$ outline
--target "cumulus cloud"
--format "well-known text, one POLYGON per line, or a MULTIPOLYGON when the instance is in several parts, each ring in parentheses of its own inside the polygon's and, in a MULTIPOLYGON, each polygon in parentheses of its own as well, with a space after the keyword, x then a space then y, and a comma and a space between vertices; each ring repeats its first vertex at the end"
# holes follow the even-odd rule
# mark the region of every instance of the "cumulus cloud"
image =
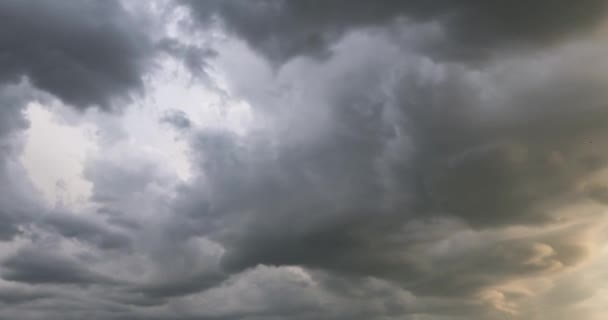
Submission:
POLYGON ((417 295, 448 299, 458 296, 480 299, 497 309, 498 304, 489 291, 516 278, 547 277, 578 265, 589 255, 585 244, 539 240, 532 230, 522 239, 507 240, 502 228, 526 227, 543 228, 576 219, 576 210, 564 209, 572 203, 586 203, 590 195, 579 187, 605 167, 598 140, 602 135, 604 73, 595 65, 583 66, 575 63, 583 56, 599 54, 605 48, 593 46, 573 49, 567 46, 552 50, 540 64, 535 60, 497 61, 481 69, 458 64, 433 62, 415 53, 402 52, 387 39, 368 37, 365 33, 345 38, 328 61, 296 60, 283 66, 274 81, 244 92, 262 92, 269 87, 296 88, 281 98, 254 95, 251 99, 273 121, 270 126, 243 138, 230 133, 204 131, 193 137, 201 177, 182 194, 176 211, 185 213, 180 229, 193 234, 210 234, 228 248, 223 260, 224 267, 237 272, 260 264, 301 266, 354 276, 373 276, 394 281, 417 295), (446 252, 436 257, 433 252, 440 243, 455 251, 457 240, 468 233, 483 232, 460 243, 465 249, 451 261, 446 252), (306 111, 294 107, 301 97, 307 97, 306 111))
POLYGON ((4 83, 18 81, 25 76, 32 84, 42 90, 50 92, 66 102, 79 108, 95 105, 105 109, 111 109, 113 97, 125 97, 130 90, 141 89, 142 82, 141 75, 152 52, 149 36, 145 34, 143 29, 117 1, 97 2, 89 1, 74 3, 63 1, 57 2, 7 1, 2 4, 3 13, 1 41, 3 46, 2 71, 0 78, 4 83))
POLYGON ((602 41, 606 4, 600 0, 505 3, 498 1, 328 1, 316 3, 276 0, 239 2, 215 1, 158 1, 140 7, 120 2, 8 2, 0 5, 0 47, 0 168, 0 319, 63 319, 70 317, 104 319, 396 319, 421 320, 582 318, 595 320, 601 314, 602 294, 595 283, 605 281, 606 196, 606 139, 608 64, 602 63, 608 48, 602 41), (60 112, 53 105, 64 104, 80 111, 70 120, 87 122, 96 128, 95 151, 87 154, 81 176, 91 184, 91 194, 80 207, 43 203, 19 161, 28 126, 24 110, 31 101, 48 103, 50 112, 60 112), (203 97, 199 108, 221 108, 212 120, 181 106, 179 96, 171 106, 160 106, 152 89, 178 95, 161 82, 176 81, 182 70, 206 78, 189 86, 206 86, 217 99, 203 97), (167 145, 154 140, 165 134, 170 142, 183 143, 191 174, 180 178, 167 145), (234 102, 247 112, 249 122, 235 126, 210 123, 242 116, 229 107, 234 102), (159 77, 157 87, 146 85, 146 77, 159 77))

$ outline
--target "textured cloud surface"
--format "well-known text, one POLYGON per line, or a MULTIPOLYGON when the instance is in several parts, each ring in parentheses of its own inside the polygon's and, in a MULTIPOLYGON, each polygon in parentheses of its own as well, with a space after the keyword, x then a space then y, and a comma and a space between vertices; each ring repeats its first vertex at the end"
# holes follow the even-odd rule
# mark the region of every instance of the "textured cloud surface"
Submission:
POLYGON ((544 320, 601 320, 608 314, 608 261, 606 204, 608 200, 608 73, 605 1, 313 1, 262 0, 250 1, 156 1, 144 4, 114 1, 7 1, 0 5, 0 319, 266 319, 544 320), (54 202, 35 183, 80 160, 79 178, 65 177, 56 182, 54 202), (64 126, 82 135, 80 142, 63 141, 55 130, 64 126), (51 122, 43 136, 31 134, 30 123, 51 122), (40 120, 27 111, 37 105, 53 116, 40 120), (48 170, 28 170, 32 162, 47 166, 48 170))
POLYGON ((401 1, 397 0, 363 1, 336 0, 311 3, 285 0, 264 0, 251 2, 217 1, 184 1, 193 8, 195 16, 205 25, 218 18, 229 30, 241 36, 254 47, 273 59, 283 60, 299 54, 319 54, 329 49, 335 41, 353 29, 388 26, 400 21, 429 22, 441 25, 444 43, 439 45, 440 55, 454 55, 464 58, 478 57, 494 50, 507 50, 511 47, 536 46, 555 42, 589 29, 601 22, 605 15, 606 3, 601 0, 582 0, 575 7, 569 1, 557 0, 526 2, 522 1, 508 2, 498 0, 482 1, 477 0, 401 1))

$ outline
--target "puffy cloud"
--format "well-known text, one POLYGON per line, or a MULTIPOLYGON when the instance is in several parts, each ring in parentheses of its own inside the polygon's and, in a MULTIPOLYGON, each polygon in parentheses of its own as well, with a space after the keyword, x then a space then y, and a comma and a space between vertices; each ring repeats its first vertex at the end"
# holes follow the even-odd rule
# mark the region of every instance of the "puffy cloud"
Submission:
MULTIPOLYGON (((491 309, 515 313, 517 308, 508 306, 509 294, 492 290, 519 278, 547 278, 578 266, 589 258, 588 243, 571 238, 567 230, 555 238, 541 230, 583 219, 576 208, 567 209, 573 203, 586 204, 590 194, 580 187, 606 168, 599 139, 604 133, 604 66, 577 64, 581 57, 597 56, 606 50, 601 46, 563 47, 548 52, 544 59, 499 60, 481 69, 450 63, 437 63, 393 45, 388 38, 368 36, 364 33, 348 37, 334 49, 334 55, 327 61, 301 59, 285 64, 271 82, 243 91, 267 122, 266 127, 245 136, 215 131, 203 131, 192 138, 201 175, 181 193, 176 206, 177 220, 173 222, 183 235, 205 233, 226 246, 223 266, 235 273, 260 264, 295 265, 358 277, 372 276, 396 282, 417 296, 447 299, 462 296, 486 304, 491 309), (254 94, 275 87, 289 88, 290 93, 280 97, 254 94), (509 236, 518 227, 529 228, 525 235, 509 236), (462 246, 458 255, 449 254, 462 246)), ((599 207, 582 205, 583 215, 601 219, 599 207)), ((234 84, 240 85, 237 73, 234 84)))
MULTIPOLYGON (((146 9, 154 13, 141 21, 136 7, 117 2, 49 3, 11 2, 0 5, 11 16, 0 23, 0 42, 9 49, 1 56, 0 135, 0 318, 45 319, 85 318, 100 319, 398 319, 417 320, 597 318, 602 293, 592 282, 602 283, 605 260, 605 141, 607 66, 600 62, 608 50, 593 32, 604 22, 605 2, 589 0, 573 5, 562 1, 504 4, 498 1, 380 1, 376 2, 328 1, 316 4, 266 0, 253 2, 184 1, 192 16, 183 15, 172 1, 156 1, 146 9), (29 101, 56 98, 81 110, 95 105, 105 111, 121 107, 118 101, 147 86, 142 79, 157 51, 168 53, 176 64, 159 63, 156 68, 169 68, 156 83, 177 79, 166 75, 184 71, 205 75, 203 82, 218 99, 202 99, 201 104, 238 102, 250 115, 248 124, 236 128, 214 124, 180 107, 180 96, 170 107, 159 107, 153 94, 122 114, 79 112, 78 119, 97 126, 97 151, 87 157, 82 176, 92 184, 91 195, 82 208, 42 206, 17 160, 27 121, 22 112, 29 101), (164 134, 170 135, 169 141, 185 143, 192 176, 179 178, 166 144, 151 142, 164 134), (162 26, 170 37, 155 43, 148 26, 162 26), (194 39, 215 21, 220 22, 204 40, 194 39)), ((231 110, 221 110, 213 121, 231 117, 231 110)))
POLYGON ((3 14, 0 37, 3 49, 0 78, 4 83, 20 81, 22 77, 26 78, 36 87, 55 95, 67 103, 79 108, 84 108, 95 105, 105 109, 113 108, 112 101, 116 98, 126 97, 131 90, 141 89, 142 82, 141 77, 153 52, 150 38, 144 31, 144 26, 136 21, 117 1, 105 1, 101 3, 90 1, 75 3, 64 1, 55 2, 45 1, 5 1, 0 8, 3 14))

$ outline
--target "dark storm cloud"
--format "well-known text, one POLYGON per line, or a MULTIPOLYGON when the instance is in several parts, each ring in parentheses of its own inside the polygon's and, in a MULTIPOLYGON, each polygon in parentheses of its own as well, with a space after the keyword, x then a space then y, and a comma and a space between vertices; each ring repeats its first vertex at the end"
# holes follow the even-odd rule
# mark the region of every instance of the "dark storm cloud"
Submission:
MULTIPOLYGON (((186 1, 203 25, 218 17, 228 29, 282 68, 255 65, 257 55, 242 47, 226 61, 234 74, 220 74, 225 90, 250 108, 254 125, 241 131, 198 129, 183 111, 169 111, 159 120, 176 128, 188 141, 193 178, 179 183, 161 159, 132 147, 129 127, 116 134, 121 125, 100 128, 100 152, 86 162, 83 175, 92 185, 89 207, 80 212, 36 211, 34 196, 17 165, 21 135, 28 124, 22 113, 27 100, 0 90, 0 163, 0 239, 3 250, 0 268, 0 319, 232 319, 236 320, 391 319, 534 319, 534 314, 518 307, 539 290, 534 279, 552 285, 555 276, 578 270, 599 253, 606 192, 602 177, 605 167, 608 69, 598 62, 608 50, 586 40, 573 46, 560 45, 600 24, 606 4, 600 0, 515 2, 487 1, 268 1, 186 1), (395 33, 406 32, 399 18, 411 19, 408 23, 437 23, 445 34, 431 36, 432 54, 407 47, 412 43, 396 43, 395 33), (515 51, 525 47, 544 48, 539 56, 515 51), (300 54, 322 56, 326 59, 289 59, 300 54), (435 60, 438 51, 457 60, 435 60), (485 64, 461 63, 481 56, 485 64), (361 29, 393 26, 382 32, 361 29)), ((150 42, 141 25, 116 2, 10 2, 0 3, 0 46, 0 82, 17 82, 23 77, 32 85, 82 109, 95 104, 106 110, 141 86, 141 75, 151 57, 150 42)), ((206 73, 215 51, 167 39, 153 47, 179 58, 191 70, 206 73)), ((554 291, 544 307, 562 310, 571 296, 577 303, 592 294, 574 280, 571 286, 560 283, 550 290, 580 289, 565 298, 554 291)), ((217 53, 220 68, 223 53, 217 53)))
POLYGON ((32 284, 79 284, 83 285, 92 284, 114 283, 116 281, 88 269, 86 265, 73 258, 65 257, 58 254, 53 254, 37 249, 23 249, 2 263, 2 267, 3 271, 1 275, 3 279, 10 281, 32 284))
MULTIPOLYGON (((577 197, 586 196, 575 190, 577 183, 591 176, 606 165, 608 159, 599 151, 604 145, 601 141, 606 132, 604 125, 608 112, 603 102, 606 97, 601 87, 605 80, 601 74, 588 69, 576 71, 573 65, 563 63, 545 76, 530 80, 528 88, 518 86, 497 88, 503 92, 493 100, 485 101, 481 93, 466 75, 456 70, 449 70, 447 76, 439 82, 421 82, 405 91, 401 99, 410 132, 418 149, 415 162, 416 170, 424 173, 423 182, 425 193, 433 203, 434 209, 455 214, 462 217, 473 226, 488 226, 505 224, 532 223, 548 219, 552 211, 577 197)), ((406 86, 415 81, 406 81, 406 86)))
MULTIPOLYGON (((558 233, 517 239, 491 240, 484 244, 452 256, 448 255, 437 261, 433 261, 432 272, 418 274, 419 278, 413 279, 408 287, 413 291, 421 295, 442 296, 459 296, 475 294, 481 288, 486 288, 496 284, 523 277, 541 276, 565 270, 579 264, 587 258, 589 254, 583 241, 578 241, 568 238, 570 229, 558 233)), ((399 275, 394 275, 395 279, 399 279, 399 275)))
POLYGON ((426 1, 422 0, 405 1, 393 0, 371 1, 358 1, 338 0, 305 2, 282 0, 243 2, 221 1, 185 1, 192 8, 195 18, 207 26, 217 17, 231 31, 242 37, 253 47, 261 51, 272 60, 281 63, 296 55, 302 54, 325 55, 336 40, 353 29, 389 25, 399 18, 421 21, 437 22, 443 27, 446 40, 434 49, 442 51, 436 54, 465 59, 473 59, 490 54, 495 50, 506 49, 510 50, 516 47, 535 46, 556 42, 595 26, 605 15, 607 6, 604 0, 588 0, 573 2, 567 0, 545 1, 455 0, 426 1))
POLYGON ((19 82, 24 76, 36 87, 57 96, 66 103, 82 109, 94 105, 106 109, 112 108, 112 101, 116 98, 126 98, 131 90, 140 90, 142 85, 141 74, 145 71, 152 53, 150 39, 144 32, 144 26, 140 24, 116 1, 24 1, 8 0, 0 3, 0 79, 1 83, 19 82))
MULTIPOLYGON (((554 52, 561 59, 547 59, 546 65, 533 65, 533 60, 497 61, 483 69, 413 58, 404 64, 380 50, 379 40, 370 40, 370 54, 364 64, 348 60, 353 49, 340 49, 328 60, 321 63, 325 78, 306 78, 311 67, 307 62, 288 63, 278 77, 286 87, 297 83, 310 101, 305 112, 281 107, 291 101, 278 100, 277 106, 253 105, 263 111, 271 109, 278 119, 278 128, 244 137, 217 131, 202 131, 193 137, 194 158, 201 176, 183 190, 176 205, 176 234, 206 234, 227 247, 222 263, 228 271, 237 272, 260 265, 298 265, 339 275, 383 278, 403 286, 417 296, 475 299, 482 291, 521 277, 544 277, 579 265, 589 257, 585 244, 571 239, 561 243, 558 237, 531 234, 515 240, 501 233, 507 228, 517 226, 547 227, 575 216, 563 216, 560 209, 574 203, 585 202, 591 195, 578 187, 606 167, 603 138, 606 134, 605 77, 601 67, 577 63, 587 54, 554 52), (446 252, 434 255, 440 243, 455 251, 460 244, 467 249, 452 257, 446 252), (319 109, 325 117, 320 121, 314 116, 319 109), (336 72, 332 61, 345 68, 336 72), (318 86, 327 90, 313 91, 318 86)), ((602 49, 593 48, 592 53, 601 55, 602 49)))

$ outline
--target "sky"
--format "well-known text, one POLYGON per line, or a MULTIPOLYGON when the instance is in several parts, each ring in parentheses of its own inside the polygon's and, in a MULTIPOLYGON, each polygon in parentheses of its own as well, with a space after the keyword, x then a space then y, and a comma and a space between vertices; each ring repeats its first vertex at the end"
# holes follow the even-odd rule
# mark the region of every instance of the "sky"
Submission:
POLYGON ((0 320, 546 320, 606 320, 608 313, 608 4, 605 0, 437 0, 336 0, 314 1, 278 0, 81 0, 0 0, 0 320))

